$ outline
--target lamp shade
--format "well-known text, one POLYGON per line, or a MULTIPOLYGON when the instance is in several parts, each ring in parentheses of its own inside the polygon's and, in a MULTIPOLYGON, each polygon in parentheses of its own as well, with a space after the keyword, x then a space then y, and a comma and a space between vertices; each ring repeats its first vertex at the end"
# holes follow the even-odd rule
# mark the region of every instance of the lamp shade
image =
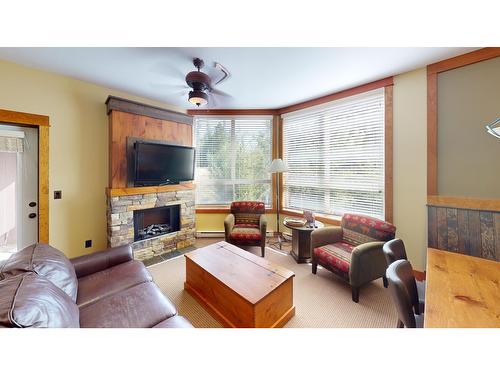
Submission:
POLYGON ((270 165, 268 170, 270 173, 281 172, 286 172, 289 170, 287 165, 284 163, 282 159, 274 159, 270 165))

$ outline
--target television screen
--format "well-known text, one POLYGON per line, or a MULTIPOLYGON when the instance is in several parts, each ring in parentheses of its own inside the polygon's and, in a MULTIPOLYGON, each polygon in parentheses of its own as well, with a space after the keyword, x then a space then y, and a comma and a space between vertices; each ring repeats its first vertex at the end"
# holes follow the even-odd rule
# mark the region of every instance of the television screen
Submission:
POLYGON ((136 142, 134 146, 135 152, 135 173, 134 186, 147 186, 169 184, 173 184, 194 179, 195 149, 191 147, 141 142, 136 142))

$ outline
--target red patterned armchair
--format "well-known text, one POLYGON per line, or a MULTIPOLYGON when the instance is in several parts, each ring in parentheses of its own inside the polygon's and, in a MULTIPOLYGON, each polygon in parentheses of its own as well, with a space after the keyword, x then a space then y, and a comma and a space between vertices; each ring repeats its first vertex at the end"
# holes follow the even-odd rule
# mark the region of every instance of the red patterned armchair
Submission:
POLYGON ((385 242, 395 238, 396 226, 387 222, 366 216, 355 214, 345 214, 342 218, 341 227, 327 227, 314 230, 311 235, 312 274, 316 274, 318 264, 331 271, 345 280, 352 286, 352 301, 359 302, 359 288, 365 284, 381 277, 383 278, 384 286, 387 287, 387 280, 385 276, 387 265, 382 248, 385 242))
POLYGON ((250 246, 260 246, 263 258, 265 254, 265 247, 267 223, 265 215, 265 203, 256 201, 240 201, 231 203, 231 213, 226 218, 224 222, 225 230, 225 241, 235 245, 250 246))

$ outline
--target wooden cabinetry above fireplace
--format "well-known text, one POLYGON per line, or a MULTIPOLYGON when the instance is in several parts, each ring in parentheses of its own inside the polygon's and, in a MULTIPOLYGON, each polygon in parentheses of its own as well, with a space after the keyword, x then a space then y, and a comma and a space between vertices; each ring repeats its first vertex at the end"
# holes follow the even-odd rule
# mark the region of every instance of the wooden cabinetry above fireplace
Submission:
POLYGON ((192 146, 192 127, 193 117, 185 114, 139 103, 111 96, 106 101, 109 120, 109 183, 110 193, 126 188, 128 190, 137 188, 127 188, 127 138, 132 137, 173 143, 185 146, 192 146))

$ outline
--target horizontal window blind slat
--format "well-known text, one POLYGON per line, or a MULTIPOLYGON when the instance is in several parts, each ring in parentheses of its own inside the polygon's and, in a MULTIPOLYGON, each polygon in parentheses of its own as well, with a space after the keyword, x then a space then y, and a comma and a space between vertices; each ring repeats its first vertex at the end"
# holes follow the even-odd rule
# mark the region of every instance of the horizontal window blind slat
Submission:
POLYGON ((337 214, 345 212, 355 212, 383 218, 384 214, 384 113, 385 107, 383 90, 379 89, 371 92, 333 102, 328 105, 283 115, 283 157, 290 170, 283 175, 284 207, 294 209, 311 209, 317 212, 328 214, 337 214))

